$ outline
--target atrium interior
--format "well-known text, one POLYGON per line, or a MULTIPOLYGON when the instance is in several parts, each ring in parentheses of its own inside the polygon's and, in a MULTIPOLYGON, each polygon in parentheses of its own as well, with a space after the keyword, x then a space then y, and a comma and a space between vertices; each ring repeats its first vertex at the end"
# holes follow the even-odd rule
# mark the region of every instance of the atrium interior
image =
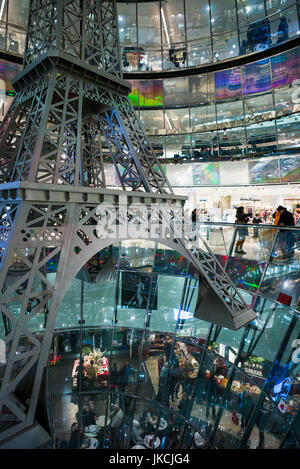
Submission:
POLYGON ((300 449, 300 0, 0 0, 0 449, 142 449, 155 450, 234 449, 300 449))

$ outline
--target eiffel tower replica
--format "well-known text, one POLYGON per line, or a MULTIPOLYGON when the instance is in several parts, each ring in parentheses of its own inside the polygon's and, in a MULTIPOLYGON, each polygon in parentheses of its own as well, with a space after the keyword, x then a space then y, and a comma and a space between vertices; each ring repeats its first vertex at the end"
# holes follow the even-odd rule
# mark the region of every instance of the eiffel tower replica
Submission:
MULTIPOLYGON (((119 239, 99 240, 95 234, 97 219, 97 208, 101 203, 126 204, 130 201, 149 203, 185 204, 183 198, 175 195, 128 98, 131 87, 122 77, 116 6, 115 0, 31 0, 23 70, 13 81, 16 95, 0 127, 0 262, 1 312, 5 328, 6 364, 1 367, 0 412, 0 443, 28 431, 34 426, 39 393, 48 361, 58 308, 72 280, 85 263, 97 252, 119 239), (103 160, 107 157, 111 158, 123 190, 108 190, 106 186, 103 160), (25 406, 17 389, 30 375, 29 405, 25 406), (53 284, 46 275, 50 265, 55 265, 56 276, 53 284), (38 322, 43 332, 41 340, 35 333, 38 322)), ((183 240, 176 239, 176 228, 172 227, 168 240, 160 240, 181 253, 198 268, 201 282, 202 301, 194 316, 236 329, 253 320, 257 316, 249 308, 207 245, 201 250, 189 233, 183 240)), ((186 227, 191 224, 186 218, 186 227)))

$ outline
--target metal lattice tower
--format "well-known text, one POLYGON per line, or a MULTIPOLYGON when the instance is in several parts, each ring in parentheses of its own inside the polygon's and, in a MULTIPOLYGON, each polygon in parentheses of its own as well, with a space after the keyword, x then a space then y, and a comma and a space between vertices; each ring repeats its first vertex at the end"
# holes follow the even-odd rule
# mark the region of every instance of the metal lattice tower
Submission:
MULTIPOLYGON (((97 252, 119 239, 99 239, 95 234, 98 205, 104 202, 120 205, 134 200, 150 206, 151 202, 168 204, 171 208, 185 203, 183 197, 176 197, 128 99, 130 86, 122 77, 115 0, 31 0, 24 68, 14 81, 16 96, 0 128, 0 269, 0 286, 1 290, 0 311, 7 327, 6 334, 7 360, 0 390, 0 441, 30 427, 34 422, 38 396, 49 354, 58 308, 72 280, 84 264, 97 252), (106 189, 103 160, 108 154, 115 166, 123 191, 110 191, 106 189), (35 365, 36 370, 32 380, 30 405, 27 409, 15 395, 17 387, 35 365), (47 311, 43 338, 40 342, 31 330, 30 320, 47 311), (58 263, 54 285, 46 276, 48 262, 58 263)), ((179 251, 197 267, 211 295, 216 297, 221 305, 230 327, 239 328, 255 318, 207 245, 201 250, 190 234, 178 241, 176 226, 170 226, 170 236, 160 241, 179 251)), ((191 229, 190 221, 186 218, 185 225, 191 229)))

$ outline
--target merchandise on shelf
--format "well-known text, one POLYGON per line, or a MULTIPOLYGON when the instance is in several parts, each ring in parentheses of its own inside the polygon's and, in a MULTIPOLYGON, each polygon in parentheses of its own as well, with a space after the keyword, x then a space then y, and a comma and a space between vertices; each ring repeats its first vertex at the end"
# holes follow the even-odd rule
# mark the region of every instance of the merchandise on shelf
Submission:
MULTIPOLYGON (((97 383, 107 382, 109 373, 109 363, 108 358, 99 355, 96 350, 95 352, 84 356, 84 360, 83 367, 85 377, 87 374, 87 370, 90 365, 91 360, 93 360, 94 364, 97 368, 97 383)), ((72 372, 73 387, 77 387, 77 378, 78 372, 77 368, 80 362, 80 359, 75 359, 72 372)))

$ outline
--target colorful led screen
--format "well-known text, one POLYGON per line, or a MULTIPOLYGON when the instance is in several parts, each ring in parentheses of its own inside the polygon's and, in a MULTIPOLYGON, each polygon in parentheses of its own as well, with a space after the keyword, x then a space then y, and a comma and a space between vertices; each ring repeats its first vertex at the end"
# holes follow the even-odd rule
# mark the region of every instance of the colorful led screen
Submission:
POLYGON ((197 186, 204 185, 216 185, 220 183, 219 172, 219 163, 208 163, 204 164, 193 164, 193 185, 197 186))
POLYGON ((280 170, 282 182, 293 182, 300 181, 300 158, 283 158, 281 159, 280 160, 280 170))
POLYGON ((163 105, 163 80, 140 80, 139 82, 135 81, 131 82, 132 86, 132 90, 129 96, 130 100, 134 106, 147 107, 155 107, 163 105))
POLYGON ((216 99, 222 99, 239 96, 242 94, 241 77, 240 68, 237 67, 232 69, 218 72, 215 72, 215 87, 216 99))
POLYGON ((279 55, 277 55, 271 58, 272 78, 274 88, 292 83, 295 79, 300 78, 300 47, 297 48, 279 55))
POLYGON ((295 80, 300 78, 300 47, 276 56, 269 59, 265 59, 243 66, 242 70, 238 67, 228 70, 215 72, 214 76, 215 80, 216 100, 239 96, 242 94, 247 95, 254 93, 264 92, 273 88, 290 84, 295 80))
POLYGON ((271 89, 271 79, 269 58, 264 60, 245 65, 242 69, 243 83, 243 94, 245 95, 253 93, 257 93, 271 89))
POLYGON ((138 102, 139 95, 138 97, 138 82, 137 80, 131 81, 133 80, 128 80, 132 87, 131 91, 129 95, 129 99, 132 104, 134 107, 138 107, 139 103, 138 102))
POLYGON ((277 159, 271 160, 265 160, 253 161, 249 162, 249 182, 253 184, 258 183, 275 183, 280 182, 279 163, 277 159))

